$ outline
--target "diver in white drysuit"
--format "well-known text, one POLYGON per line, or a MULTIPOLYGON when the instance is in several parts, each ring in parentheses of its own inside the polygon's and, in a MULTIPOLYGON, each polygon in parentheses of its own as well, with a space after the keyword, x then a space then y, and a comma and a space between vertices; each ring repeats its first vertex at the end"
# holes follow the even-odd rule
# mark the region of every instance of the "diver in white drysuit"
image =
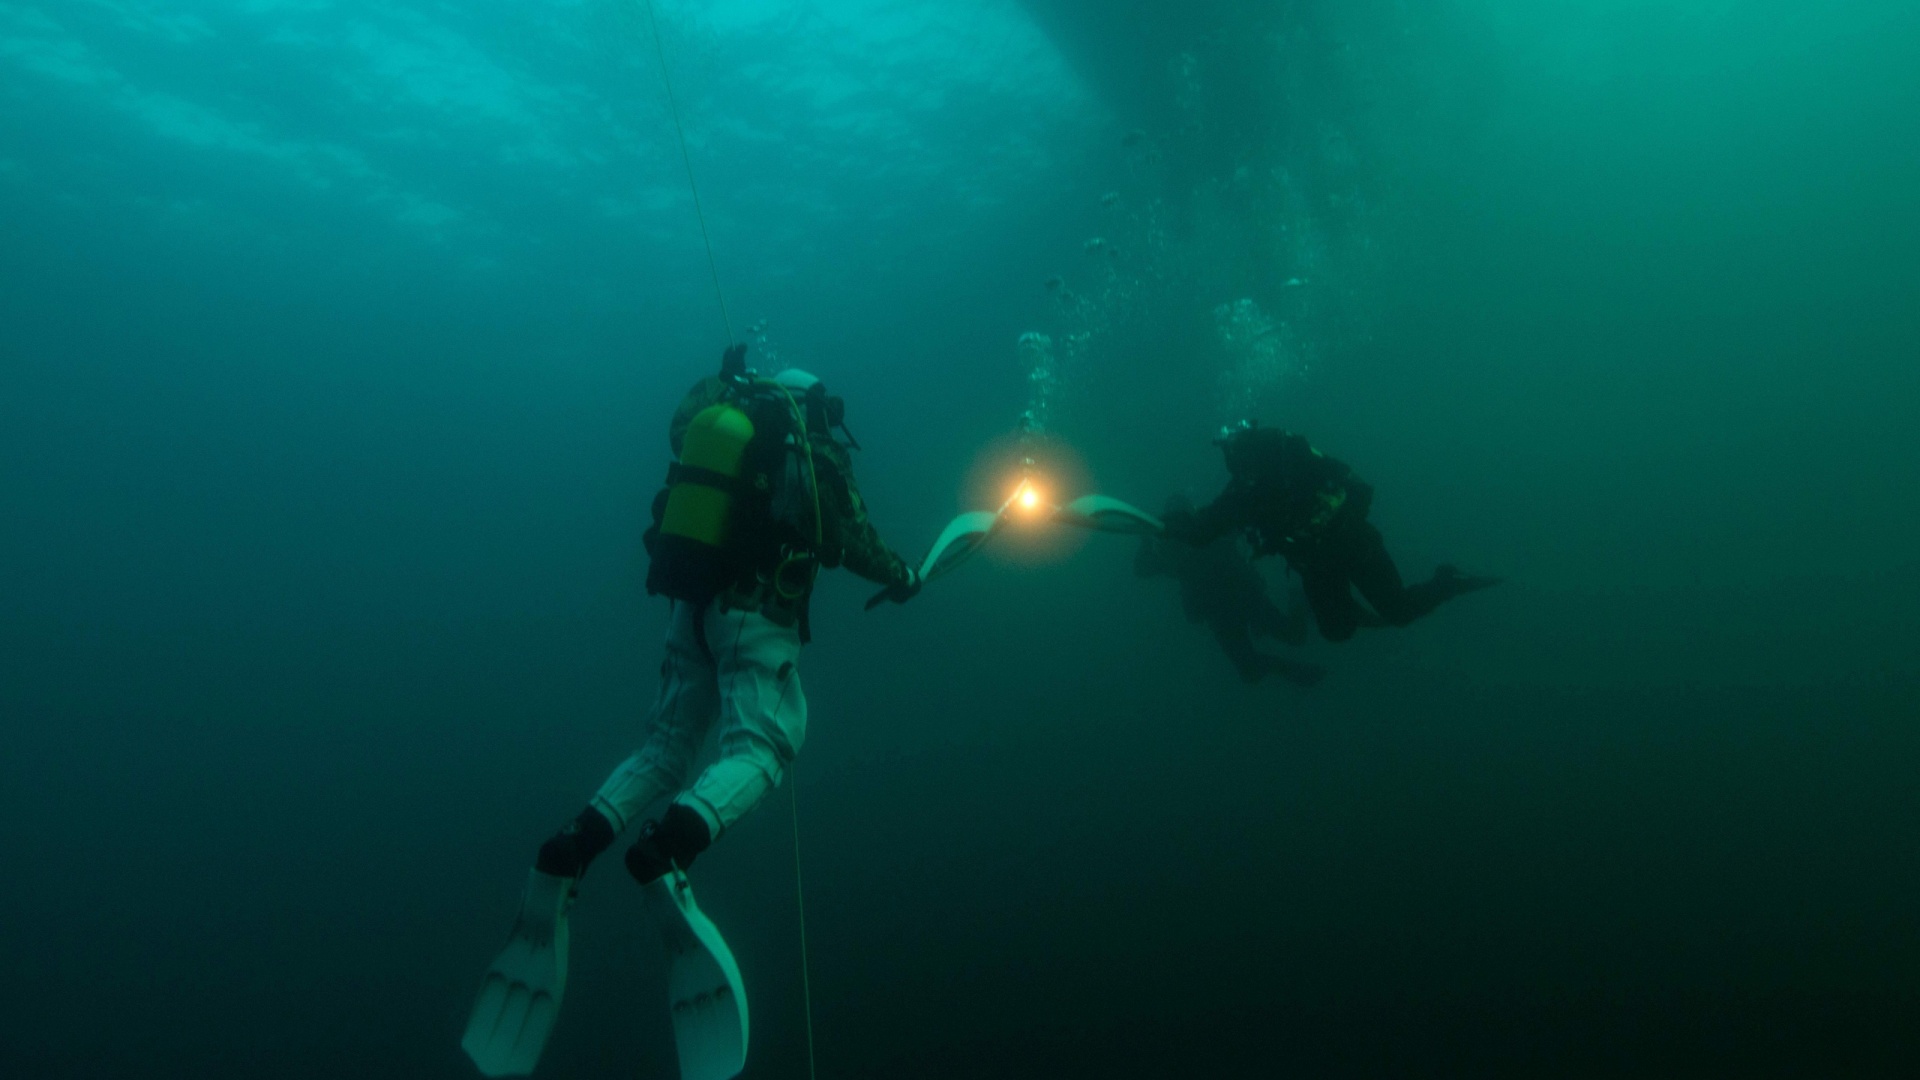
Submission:
POLYGON ((882 541, 868 519, 852 475, 849 448, 832 434, 843 427, 844 404, 809 373, 790 369, 767 381, 744 371, 744 345, 729 349, 720 375, 696 383, 674 414, 669 438, 675 457, 646 540, 651 559, 648 590, 673 599, 659 698, 648 717, 641 746, 611 775, 574 821, 540 848, 535 870, 555 878, 578 879, 593 860, 660 798, 673 797, 661 818, 646 823, 624 861, 643 886, 677 867, 682 869, 777 786, 806 738, 807 707, 796 663, 809 634, 808 600, 818 568, 842 566, 888 588, 888 597, 902 603, 919 592, 919 575, 882 541), (719 757, 687 785, 695 756, 717 722, 719 757))

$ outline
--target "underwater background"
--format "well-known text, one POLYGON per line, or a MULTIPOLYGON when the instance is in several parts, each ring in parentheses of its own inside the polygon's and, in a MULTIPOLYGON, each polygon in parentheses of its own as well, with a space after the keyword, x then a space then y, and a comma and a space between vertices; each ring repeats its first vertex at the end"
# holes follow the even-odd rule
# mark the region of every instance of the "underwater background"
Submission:
MULTIPOLYGON (((803 668, 813 717, 793 781, 701 859, 692 879, 741 963, 753 1008, 749 1078, 808 1076, 792 814, 797 806, 820 1077, 1908 1075, 1920 1053, 1920 619, 1920 8, 1897 0, 1184 0, 655 0, 728 315, 722 319, 644 7, 618 2, 0 1, 0 857, 0 1076, 471 1077, 457 1040, 479 976, 508 928, 532 854, 631 748, 654 692, 667 604, 645 597, 639 536, 666 464, 666 417, 734 336, 762 369, 804 365, 847 399, 862 487, 884 537, 916 558, 951 515, 1004 498, 1010 438, 1026 412, 1044 416, 1062 494, 1209 498, 1225 479, 1210 435, 1245 415, 1303 431, 1379 488, 1374 517, 1409 579, 1449 560, 1508 581, 1415 625, 1301 653, 1333 670, 1317 689, 1243 685, 1166 583, 1135 580, 1124 539, 1021 533, 905 606, 863 614, 864 582, 826 575, 803 668)), ((566 1005, 541 1076, 674 1077, 661 951, 631 883, 610 858, 582 883, 566 1005)))

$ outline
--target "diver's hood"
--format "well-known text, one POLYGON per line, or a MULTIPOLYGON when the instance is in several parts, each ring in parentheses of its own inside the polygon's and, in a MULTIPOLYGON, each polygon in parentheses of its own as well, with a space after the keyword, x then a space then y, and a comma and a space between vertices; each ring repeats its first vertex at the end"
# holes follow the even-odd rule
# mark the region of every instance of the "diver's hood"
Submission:
POLYGON ((822 381, 810 372, 796 368, 788 368, 774 375, 773 381, 797 396, 803 396, 822 381))

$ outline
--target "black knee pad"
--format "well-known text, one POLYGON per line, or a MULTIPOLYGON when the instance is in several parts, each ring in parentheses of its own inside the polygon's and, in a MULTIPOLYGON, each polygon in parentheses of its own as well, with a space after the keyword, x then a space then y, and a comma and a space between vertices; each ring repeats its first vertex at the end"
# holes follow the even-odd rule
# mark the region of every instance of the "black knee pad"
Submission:
POLYGON ((591 862, 613 842, 615 835, 611 825, 595 808, 587 807, 569 825, 544 843, 540 849, 535 866, 540 872, 559 877, 576 878, 583 876, 591 862))
POLYGON ((696 857, 711 844, 712 838, 704 819, 699 813, 682 804, 673 803, 659 822, 649 822, 643 828, 640 838, 627 852, 625 861, 630 874, 642 885, 648 884, 677 867, 683 871, 689 868, 696 857))

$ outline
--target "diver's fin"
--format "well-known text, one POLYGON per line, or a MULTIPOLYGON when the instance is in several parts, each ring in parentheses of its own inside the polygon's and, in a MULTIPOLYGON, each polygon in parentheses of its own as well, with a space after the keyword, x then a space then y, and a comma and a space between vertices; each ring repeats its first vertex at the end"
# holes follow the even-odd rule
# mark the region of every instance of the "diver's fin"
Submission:
POLYGON ((1271 672, 1286 681, 1298 687, 1309 688, 1318 684, 1326 677, 1327 669, 1320 665, 1277 657, 1266 657, 1271 672))
POLYGON ((730 1080, 744 1070, 748 1045, 748 1009, 740 974, 732 955, 714 924, 698 908, 685 873, 677 868, 643 888, 646 904, 659 928, 670 958, 669 1001, 682 1080, 730 1080))
POLYGON ((1502 583, 1504 579, 1498 577, 1462 574, 1457 567, 1450 564, 1444 564, 1437 568, 1434 576, 1436 581, 1444 583, 1449 598, 1458 596, 1492 587, 1502 583))
POLYGON ((1164 533, 1165 526, 1160 520, 1119 499, 1098 495, 1087 495, 1076 499, 1055 510, 1053 520, 1058 523, 1072 525, 1097 531, 1130 535, 1150 535, 1164 533))
POLYGON ((942 532, 919 567, 922 580, 930 580, 948 572, 967 559, 998 531, 1004 521, 1004 510, 1000 513, 973 511, 956 516, 942 532))
POLYGON ((482 982, 461 1045, 483 1075, 490 1077, 531 1075, 559 1015, 567 975, 568 911, 572 903, 575 880, 532 871, 523 896, 520 912, 506 946, 494 960, 482 982))
POLYGON ((1298 659, 1287 659, 1271 653, 1260 653, 1260 665, 1263 675, 1276 675, 1297 686, 1319 686, 1319 680, 1327 677, 1327 669, 1316 663, 1307 663, 1298 659))

